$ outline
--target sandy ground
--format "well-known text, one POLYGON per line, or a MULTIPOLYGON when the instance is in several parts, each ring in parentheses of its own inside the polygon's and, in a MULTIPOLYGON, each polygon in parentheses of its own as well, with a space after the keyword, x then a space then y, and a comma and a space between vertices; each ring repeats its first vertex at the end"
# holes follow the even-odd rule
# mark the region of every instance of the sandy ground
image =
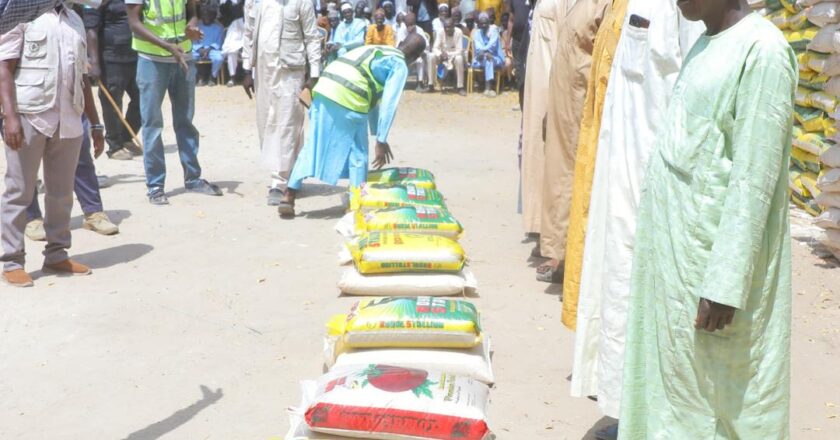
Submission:
MULTIPOLYGON (((173 133, 166 131, 171 207, 150 207, 144 196, 142 163, 99 159, 100 174, 110 175, 113 186, 102 191, 107 210, 123 231, 116 237, 102 237, 81 229, 78 207, 74 213, 74 257, 96 269, 93 276, 73 279, 48 276, 36 271, 42 265, 41 244, 29 242, 30 259, 26 267, 37 277, 34 289, 0 289, 0 439, 263 439, 283 436, 288 425, 285 408, 299 402, 298 380, 317 377, 322 370, 321 343, 328 317, 346 311, 354 299, 338 297, 336 255, 341 240, 332 227, 342 212, 338 202, 341 190, 319 185, 308 186, 295 221, 283 221, 264 203, 268 175, 259 168, 253 106, 240 89, 200 88, 195 122, 202 134, 201 158, 206 177, 226 189, 222 199, 184 193, 173 133)), ((501 439, 587 439, 604 422, 594 402, 567 396, 575 334, 560 326, 560 287, 537 283, 516 208, 516 141, 520 117, 510 93, 493 101, 479 97, 421 96, 408 92, 391 138, 397 165, 428 167, 435 172, 450 207, 466 227, 465 245, 481 285, 479 304, 487 330, 494 338, 497 381, 490 408, 491 426, 501 439)), ((794 242, 794 287, 792 435, 795 439, 835 439, 840 431, 840 269, 814 255, 807 242, 794 242)), ((808 229, 799 227, 796 234, 807 235, 808 229)))

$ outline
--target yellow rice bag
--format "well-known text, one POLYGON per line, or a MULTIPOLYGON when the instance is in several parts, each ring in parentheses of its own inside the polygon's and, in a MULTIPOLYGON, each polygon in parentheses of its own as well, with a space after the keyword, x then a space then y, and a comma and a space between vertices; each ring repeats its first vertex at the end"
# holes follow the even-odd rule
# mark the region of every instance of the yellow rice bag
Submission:
POLYGON ((819 31, 821 29, 815 26, 799 30, 790 30, 784 31, 785 38, 795 51, 801 51, 805 50, 808 44, 812 41, 819 31))
POLYGON ((789 174, 789 187, 793 193, 805 198, 810 196, 807 189, 802 183, 801 178, 803 171, 797 166, 794 165, 790 167, 789 174))
POLYGON ((397 185, 405 186, 406 185, 413 185, 419 188, 432 189, 436 188, 434 176, 430 171, 423 169, 399 167, 401 168, 387 168, 375 171, 369 171, 367 178, 367 184, 378 184, 390 186, 397 185))
POLYGON ((366 184, 359 187, 351 187, 350 192, 350 206, 351 210, 387 208, 392 207, 417 206, 445 207, 443 195, 435 189, 426 189, 417 187, 413 185, 399 186, 389 186, 377 184, 366 184))
POLYGON ((793 148, 791 151, 791 162, 801 169, 807 172, 819 173, 821 167, 818 156, 807 152, 798 148, 793 148))
POLYGON ((355 211, 355 224, 356 234, 361 236, 364 232, 375 231, 408 232, 422 234, 439 235, 457 240, 463 230, 461 224, 445 208, 416 206, 385 208, 367 212, 355 211))
POLYGON ((802 196, 794 192, 793 192, 791 196, 792 202, 807 212, 811 215, 815 217, 822 213, 822 208, 811 198, 802 196))
POLYGON ((789 29, 789 19, 794 15, 791 12, 785 9, 779 9, 781 10, 773 11, 764 17, 769 20, 778 28, 782 30, 789 29))
POLYGON ((822 134, 816 133, 808 133, 804 132, 798 127, 794 127, 793 136, 793 146, 806 152, 815 155, 821 155, 830 148, 833 144, 832 142, 826 140, 822 134))
POLYGON ((818 174, 813 172, 806 172, 801 175, 801 182, 803 186, 807 189, 808 194, 810 198, 815 199, 821 194, 821 190, 817 186, 818 174))
POLYGON ((832 125, 832 122, 822 110, 797 105, 795 106, 794 117, 801 125, 802 129, 806 132, 823 132, 826 128, 828 126, 832 125))
POLYGON ((354 305, 349 314, 334 316, 327 325, 329 338, 338 339, 337 353, 350 348, 473 348, 481 342, 481 329, 479 312, 473 304, 465 300, 437 298, 439 297, 377 297, 361 300, 354 305))
POLYGON ((799 85, 808 89, 820 91, 825 89, 830 80, 830 77, 818 73, 810 70, 800 71, 799 85))
POLYGON ((465 263, 465 252, 458 242, 442 236, 384 232, 368 232, 346 243, 348 249, 359 272, 363 274, 418 272, 460 272, 465 263))

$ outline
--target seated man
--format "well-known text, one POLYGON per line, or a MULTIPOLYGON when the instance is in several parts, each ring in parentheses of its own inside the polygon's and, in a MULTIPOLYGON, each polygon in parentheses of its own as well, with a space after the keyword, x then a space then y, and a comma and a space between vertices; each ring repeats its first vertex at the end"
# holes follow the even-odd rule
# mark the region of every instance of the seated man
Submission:
POLYGON ((374 16, 375 24, 370 25, 367 30, 365 41, 365 45, 385 45, 394 47, 396 44, 394 32, 393 28, 385 23, 385 13, 383 9, 378 9, 374 16))
POLYGON ((433 48, 429 56, 428 68, 429 86, 429 91, 434 91, 434 79, 439 65, 442 65, 447 74, 454 69, 456 72, 457 88, 458 92, 461 96, 466 96, 466 92, 464 88, 464 82, 465 60, 463 42, 463 35, 461 30, 455 27, 454 22, 451 18, 445 18, 443 21, 444 30, 436 34, 433 48))
POLYGON ((228 28, 222 49, 222 53, 226 57, 229 76, 228 87, 233 87, 235 78, 244 42, 244 19, 240 18, 233 21, 228 28))
POLYGON ((385 13, 385 23, 395 29, 396 29, 397 25, 397 15, 394 4, 391 0, 387 0, 382 3, 382 8, 385 13))
POLYGON ((472 68, 479 68, 484 70, 485 84, 485 90, 484 95, 488 97, 495 97, 496 93, 493 88, 493 84, 495 77, 495 70, 503 66, 503 59, 499 56, 500 50, 500 40, 498 32, 490 28, 490 16, 486 13, 480 13, 478 23, 478 29, 473 33, 474 57, 472 64, 472 68))
MULTIPOLYGON (((413 13, 408 13, 405 17, 404 23, 397 35, 397 46, 401 46, 403 41, 405 41, 410 35, 417 34, 423 38, 426 43, 426 47, 429 48, 429 37, 416 23, 416 15, 413 13)), ((417 80, 417 91, 421 92, 425 91, 425 85, 424 76, 426 72, 425 66, 427 59, 428 52, 426 51, 419 56, 413 64, 416 68, 417 80)), ((409 68, 411 68, 412 64, 409 64, 409 68)))
POLYGON ((224 57, 221 50, 223 45, 224 27, 216 20, 217 16, 217 8, 211 4, 201 6, 201 21, 198 26, 204 37, 193 44, 193 58, 197 60, 211 61, 211 79, 208 81, 203 79, 199 79, 197 85, 200 86, 208 85, 213 86, 224 61, 224 57))
POLYGON ((345 2, 341 4, 340 11, 342 20, 335 28, 331 41, 327 44, 328 58, 329 62, 349 51, 365 44, 365 38, 366 25, 363 19, 354 18, 353 8, 349 2, 345 2))
POLYGON ((374 166, 378 169, 389 163, 393 156, 387 140, 408 75, 408 67, 425 49, 425 40, 418 34, 411 34, 403 41, 399 49, 386 46, 368 46, 351 51, 325 69, 313 91, 314 98, 309 114, 308 132, 305 143, 289 179, 285 200, 278 208, 279 215, 293 217, 296 194, 305 178, 313 177, 334 186, 340 178, 349 178, 352 186, 357 187, 366 181, 368 166, 368 130, 376 139, 374 166))
POLYGON ((432 31, 435 36, 440 32, 444 30, 443 20, 450 17, 450 10, 448 4, 444 3, 438 4, 438 17, 432 21, 432 31))

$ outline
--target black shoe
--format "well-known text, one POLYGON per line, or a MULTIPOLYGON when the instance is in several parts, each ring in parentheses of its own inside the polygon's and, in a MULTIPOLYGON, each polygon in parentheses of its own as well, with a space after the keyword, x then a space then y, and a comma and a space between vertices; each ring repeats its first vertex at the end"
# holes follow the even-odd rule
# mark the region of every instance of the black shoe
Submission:
POLYGON ((168 199, 163 190, 164 189, 156 189, 148 194, 149 202, 153 205, 161 206, 169 204, 168 199))
POLYGON ((220 188, 216 185, 210 183, 204 179, 201 179, 185 189, 190 192, 208 195, 215 196, 222 196, 223 194, 220 188))
POLYGON ((271 188, 268 193, 267 202, 268 206, 279 206, 284 199, 285 192, 278 188, 271 188))

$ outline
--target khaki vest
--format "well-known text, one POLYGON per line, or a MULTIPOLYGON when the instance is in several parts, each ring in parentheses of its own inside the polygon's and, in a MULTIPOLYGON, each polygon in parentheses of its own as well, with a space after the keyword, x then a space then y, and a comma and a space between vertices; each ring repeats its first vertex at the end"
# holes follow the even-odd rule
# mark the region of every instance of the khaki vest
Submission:
MULTIPOLYGON (((58 84, 60 80, 59 58, 62 54, 60 47, 61 30, 56 24, 56 16, 49 11, 32 22, 24 25, 24 40, 23 49, 15 74, 16 95, 19 114, 37 114, 51 109, 56 105, 58 84)), ((78 35, 75 44, 75 60, 67 56, 61 61, 65 63, 72 62, 75 76, 71 92, 73 107, 80 115, 84 109, 83 79, 84 67, 87 62, 85 31, 81 18, 74 12, 65 8, 57 20, 65 20, 78 35)))

